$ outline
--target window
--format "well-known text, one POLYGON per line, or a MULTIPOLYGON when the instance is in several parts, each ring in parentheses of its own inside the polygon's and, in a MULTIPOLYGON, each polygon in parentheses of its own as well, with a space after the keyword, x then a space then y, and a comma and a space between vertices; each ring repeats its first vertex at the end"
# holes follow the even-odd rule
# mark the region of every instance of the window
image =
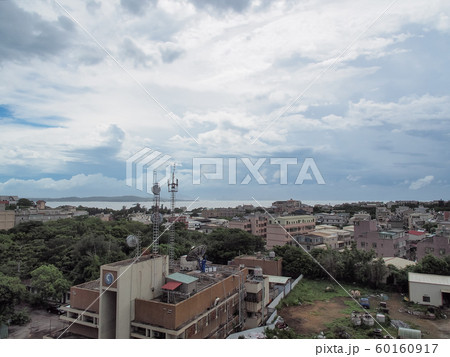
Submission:
POLYGON ((363 249, 365 246, 365 242, 360 242, 360 245, 363 249))
POLYGON ((427 295, 423 295, 423 302, 430 302, 430 297, 427 295))
POLYGON ((439 254, 441 255, 445 255, 445 249, 443 248, 439 250, 439 254))
POLYGON ((372 243, 372 248, 377 248, 377 243, 375 242, 372 243))

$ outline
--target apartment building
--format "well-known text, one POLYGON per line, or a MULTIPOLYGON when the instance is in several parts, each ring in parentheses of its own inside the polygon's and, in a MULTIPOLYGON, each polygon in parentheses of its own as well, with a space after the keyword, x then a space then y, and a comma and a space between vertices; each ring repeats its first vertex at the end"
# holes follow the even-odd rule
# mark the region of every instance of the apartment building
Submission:
POLYGON ((267 217, 263 216, 254 215, 250 215, 242 218, 232 219, 228 224, 228 228, 233 228, 240 229, 259 237, 266 238, 267 234, 267 225, 268 221, 267 217))
POLYGON ((429 237, 421 240, 416 243, 416 259, 420 260, 424 257, 429 254, 434 256, 438 258, 442 258, 450 254, 450 236, 436 235, 435 236, 429 237))
POLYGON ((265 275, 282 276, 282 258, 276 258, 274 252, 269 252, 269 255, 265 256, 261 255, 253 256, 245 255, 239 256, 233 259, 229 264, 238 266, 243 265, 249 268, 255 268, 260 267, 265 275))
POLYGON ((347 224, 349 220, 349 214, 347 213, 329 213, 331 214, 324 213, 321 213, 314 215, 316 219, 317 224, 321 224, 330 225, 334 226, 341 227, 345 226, 347 224))
POLYGON ((377 221, 373 220, 367 221, 363 221, 355 222, 355 227, 354 238, 358 249, 361 249, 369 251, 373 249, 376 253, 377 257, 405 257, 407 253, 407 242, 408 234, 403 230, 399 229, 395 229, 380 231, 377 228, 377 221))
POLYGON ((282 246, 287 244, 291 245, 295 243, 292 238, 293 236, 311 232, 315 227, 315 220, 314 216, 306 215, 299 215, 297 216, 282 216, 275 218, 268 218, 266 242, 266 248, 271 249, 275 246, 282 246))

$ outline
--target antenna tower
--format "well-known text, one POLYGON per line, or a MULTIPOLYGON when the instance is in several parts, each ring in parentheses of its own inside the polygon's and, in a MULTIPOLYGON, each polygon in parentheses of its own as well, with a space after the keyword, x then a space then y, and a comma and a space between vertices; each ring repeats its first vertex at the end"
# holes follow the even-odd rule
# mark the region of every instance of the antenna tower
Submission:
POLYGON ((160 193, 161 189, 157 180, 157 172, 155 169, 153 172, 153 181, 152 192, 154 196, 154 202, 152 218, 153 228, 153 254, 159 254, 159 247, 158 243, 159 237, 159 228, 161 221, 161 215, 159 211, 160 199, 160 193))
POLYGON ((175 180, 175 169, 176 165, 174 164, 172 168, 172 173, 171 180, 168 180, 168 190, 171 195, 171 223, 169 235, 169 267, 170 271, 174 271, 174 252, 175 230, 175 215, 174 211, 175 205, 175 193, 178 192, 178 179, 175 180))

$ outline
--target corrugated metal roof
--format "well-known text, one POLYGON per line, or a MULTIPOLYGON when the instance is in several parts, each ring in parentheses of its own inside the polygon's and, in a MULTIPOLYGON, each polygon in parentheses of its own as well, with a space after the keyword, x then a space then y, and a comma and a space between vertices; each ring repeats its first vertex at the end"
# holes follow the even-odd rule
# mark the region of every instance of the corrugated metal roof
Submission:
POLYGON ((171 281, 162 286, 162 289, 169 290, 174 290, 182 284, 181 282, 171 281))
POLYGON ((168 276, 167 278, 172 280, 187 284, 189 284, 193 282, 198 280, 198 278, 194 277, 184 274, 176 272, 168 276))
POLYGON ((391 264, 398 268, 402 269, 410 265, 414 265, 417 263, 416 262, 401 258, 397 257, 385 257, 381 258, 384 260, 386 266, 391 264))
POLYGON ((408 275, 408 281, 410 282, 425 283, 430 284, 445 285, 449 285, 450 287, 450 276, 437 275, 429 274, 415 273, 409 272, 408 275))
POLYGON ((284 285, 291 279, 290 277, 278 276, 268 275, 269 279, 269 283, 283 284, 284 285))

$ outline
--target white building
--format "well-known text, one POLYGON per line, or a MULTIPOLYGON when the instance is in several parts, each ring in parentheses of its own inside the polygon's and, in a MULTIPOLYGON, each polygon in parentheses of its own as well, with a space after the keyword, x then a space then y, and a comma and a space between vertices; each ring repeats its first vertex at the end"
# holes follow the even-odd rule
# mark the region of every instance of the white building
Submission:
POLYGON ((450 276, 415 273, 409 272, 408 275, 409 289, 410 301, 420 304, 438 306, 450 306, 450 276))

